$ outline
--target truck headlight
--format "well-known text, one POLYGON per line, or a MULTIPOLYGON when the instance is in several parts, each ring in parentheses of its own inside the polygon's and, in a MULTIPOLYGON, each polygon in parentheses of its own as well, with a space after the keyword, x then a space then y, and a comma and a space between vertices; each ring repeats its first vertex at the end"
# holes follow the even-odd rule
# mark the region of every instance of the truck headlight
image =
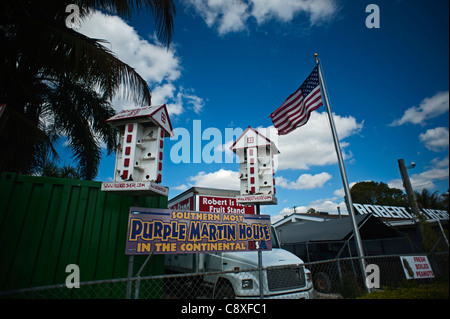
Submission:
POLYGON ((243 280, 242 281, 242 289, 244 290, 253 289, 253 280, 251 279, 245 279, 243 280))
POLYGON ((306 278, 307 281, 310 282, 311 282, 311 273, 309 272, 305 272, 306 278))

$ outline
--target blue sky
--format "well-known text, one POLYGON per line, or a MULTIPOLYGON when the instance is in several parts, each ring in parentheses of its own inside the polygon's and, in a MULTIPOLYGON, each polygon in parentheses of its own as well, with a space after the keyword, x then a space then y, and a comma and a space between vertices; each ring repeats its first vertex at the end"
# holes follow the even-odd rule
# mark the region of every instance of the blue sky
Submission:
MULTIPOLYGON (((169 50, 160 47, 155 39, 152 18, 146 13, 135 14, 129 21, 95 12, 79 31, 90 36, 109 40, 108 46, 121 59, 135 68, 148 82, 153 94, 152 104, 167 104, 175 131, 185 128, 190 133, 191 163, 175 163, 169 156, 171 150, 182 139, 166 140, 165 151, 163 185, 170 187, 169 199, 192 186, 201 186, 239 189, 238 164, 225 162, 231 156, 228 150, 232 140, 227 140, 226 131, 244 129, 248 126, 274 132, 269 116, 305 79, 316 65, 312 54, 319 53, 342 148, 349 182, 372 181, 388 183, 392 187, 402 188, 397 160, 402 157, 406 163, 415 162, 416 168, 408 170, 414 188, 419 191, 423 188, 444 193, 449 189, 449 7, 448 0, 417 1, 267 0, 176 0, 176 14, 173 42, 169 50), (213 146, 221 159, 221 163, 193 163, 192 147, 195 143, 198 147, 213 146), (380 10, 380 28, 366 28, 367 17, 366 6, 371 3, 377 4, 380 10), (212 140, 193 140, 193 124, 201 126, 201 133, 210 128, 222 135, 212 140)), ((262 207, 262 213, 271 215, 274 221, 294 211, 303 212, 310 208, 335 213, 337 205, 345 212, 341 179, 325 111, 320 107, 306 125, 283 137, 270 136, 277 140, 280 152, 276 174, 278 205, 262 207)), ((113 175, 115 156, 103 157, 97 180, 108 181, 113 175)), ((116 98, 113 103, 116 110, 135 107, 131 102, 116 98)))

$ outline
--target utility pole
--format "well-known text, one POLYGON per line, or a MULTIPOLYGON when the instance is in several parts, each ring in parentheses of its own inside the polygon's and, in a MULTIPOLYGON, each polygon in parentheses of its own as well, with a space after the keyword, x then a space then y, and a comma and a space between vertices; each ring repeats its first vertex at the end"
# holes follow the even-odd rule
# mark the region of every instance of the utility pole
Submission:
POLYGON ((418 227, 420 237, 422 244, 424 239, 424 235, 422 226, 420 222, 420 213, 418 205, 416 201, 415 195, 413 190, 411 184, 407 170, 403 159, 398 159, 398 164, 401 175, 403 181, 403 185, 405 189, 411 208, 412 212, 414 216, 414 222, 416 223, 416 227, 418 227))

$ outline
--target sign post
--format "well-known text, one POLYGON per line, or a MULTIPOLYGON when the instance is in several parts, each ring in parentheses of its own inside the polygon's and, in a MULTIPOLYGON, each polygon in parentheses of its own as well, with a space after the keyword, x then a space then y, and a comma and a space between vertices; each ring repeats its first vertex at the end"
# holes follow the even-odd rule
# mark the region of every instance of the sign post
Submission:
MULTIPOLYGON (((258 250, 258 263, 259 277, 259 281, 260 285, 259 286, 260 298, 262 299, 264 298, 263 285, 263 279, 262 260, 262 252, 259 248, 258 250)), ((259 215, 260 215, 260 204, 256 204, 256 214, 259 215)))

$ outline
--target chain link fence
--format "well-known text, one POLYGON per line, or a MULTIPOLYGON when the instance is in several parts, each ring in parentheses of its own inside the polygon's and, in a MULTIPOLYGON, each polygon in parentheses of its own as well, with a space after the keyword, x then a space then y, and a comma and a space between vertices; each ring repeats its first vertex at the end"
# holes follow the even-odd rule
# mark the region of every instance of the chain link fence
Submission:
MULTIPOLYGON (((364 275, 359 258, 342 258, 285 267, 274 267, 264 268, 260 270, 256 269, 211 272, 198 274, 172 274, 83 282, 79 283, 79 288, 67 288, 66 284, 20 289, 12 291, 0 292, 0 298, 55 299, 123 299, 127 298, 136 299, 192 299, 275 298, 290 299, 313 298, 323 299, 334 298, 354 298, 367 292, 364 275), (263 287, 258 286, 262 279, 263 287)), ((381 287, 398 287, 407 282, 400 255, 365 257, 366 265, 373 264, 379 267, 379 282, 381 287)), ((447 276, 448 281, 448 252, 428 255, 428 259, 434 273, 434 278, 415 280, 419 283, 429 283, 434 280, 447 276)))

